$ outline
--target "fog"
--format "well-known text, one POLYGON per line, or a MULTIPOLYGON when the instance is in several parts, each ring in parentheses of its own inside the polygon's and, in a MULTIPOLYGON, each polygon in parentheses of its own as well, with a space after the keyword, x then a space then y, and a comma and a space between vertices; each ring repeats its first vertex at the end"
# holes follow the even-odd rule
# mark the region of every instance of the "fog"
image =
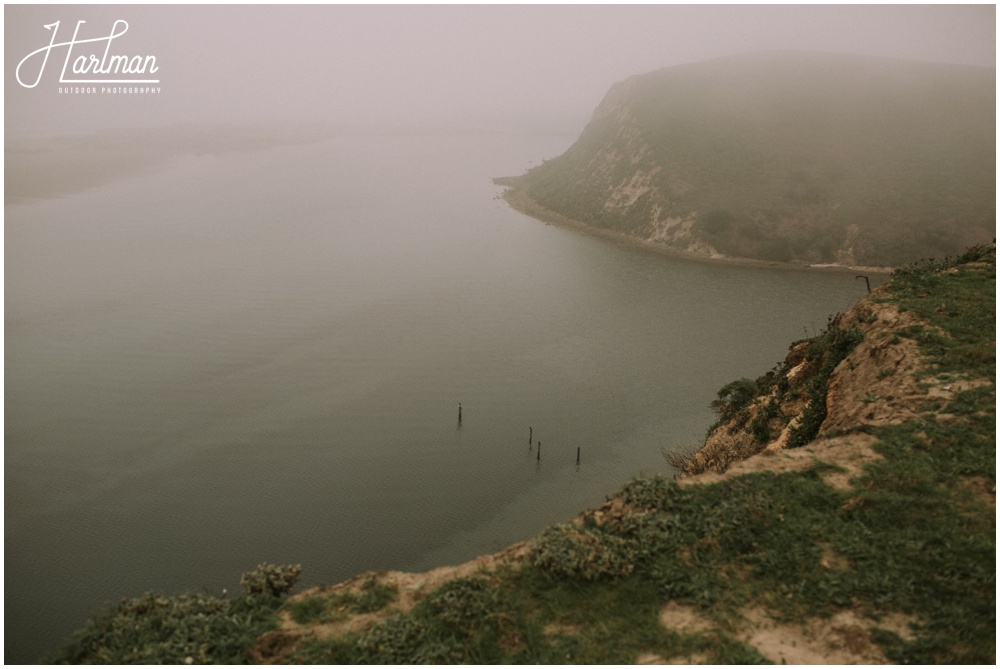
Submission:
POLYGON ((995 6, 949 6, 702 6, 698 5, 610 6, 65 6, 5 6, 5 137, 84 134, 105 128, 158 126, 177 123, 321 122, 342 126, 446 125, 500 130, 526 128, 579 132, 607 89, 618 80, 657 68, 743 52, 776 49, 834 51, 995 67, 995 6), (87 53, 155 57, 158 92, 139 94, 60 94, 60 71, 67 60, 67 47, 54 47, 35 87, 25 88, 17 79, 31 83, 41 70, 42 52, 16 71, 27 55, 50 44, 68 41, 80 20, 78 39, 107 38, 117 20, 127 21, 128 31, 113 40, 75 46, 72 57, 87 53), (43 26, 60 21, 56 38, 43 26))
POLYGON ((763 50, 816 50, 995 67, 995 6, 407 6, 7 5, 4 9, 6 426, 6 660, 29 663, 54 650, 103 603, 147 591, 220 590, 261 560, 302 562, 311 581, 336 582, 363 571, 452 565, 521 540, 595 503, 637 473, 665 466, 659 448, 696 443, 711 418, 708 402, 723 382, 765 370, 805 328, 853 302, 862 289, 854 277, 672 261, 526 219, 508 207, 490 177, 512 175, 571 146, 610 87, 624 78, 668 66, 763 50), (525 451, 522 437, 530 424, 546 442, 546 461, 525 451), (452 411, 464 400, 466 424, 457 431, 452 411), (584 465, 571 465, 582 442, 584 465))

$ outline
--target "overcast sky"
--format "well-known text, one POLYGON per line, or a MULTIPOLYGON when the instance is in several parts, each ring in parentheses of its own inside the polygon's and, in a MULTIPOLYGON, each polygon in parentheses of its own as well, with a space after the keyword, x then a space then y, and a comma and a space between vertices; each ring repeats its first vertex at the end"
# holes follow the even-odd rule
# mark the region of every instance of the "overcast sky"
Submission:
POLYGON ((837 6, 788 5, 490 6, 101 6, 5 6, 5 10, 5 135, 71 134, 112 127, 155 126, 179 122, 325 121, 340 124, 454 123, 507 129, 532 124, 578 132, 613 82, 661 67, 749 51, 788 49, 845 52, 995 67, 995 5, 837 6), (74 46, 73 58, 86 53, 155 57, 160 93, 149 95, 59 95, 60 75, 69 48, 53 48, 43 70, 41 52, 22 66, 21 79, 30 84, 42 70, 38 85, 27 89, 18 83, 15 70, 26 55, 49 44, 53 34, 43 26, 59 21, 56 43, 69 41, 79 20, 85 20, 77 39, 108 37, 117 19, 128 21, 128 32, 114 40, 74 46))

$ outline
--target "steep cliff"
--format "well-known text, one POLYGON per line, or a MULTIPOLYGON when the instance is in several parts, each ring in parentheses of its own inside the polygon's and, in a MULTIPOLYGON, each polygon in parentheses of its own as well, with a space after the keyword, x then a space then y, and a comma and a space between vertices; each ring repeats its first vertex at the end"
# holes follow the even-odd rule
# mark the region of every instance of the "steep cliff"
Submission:
POLYGON ((561 155, 518 177, 501 181, 518 192, 511 202, 531 214, 554 214, 600 229, 698 254, 851 266, 892 266, 925 257, 943 257, 993 235, 995 200, 995 69, 830 54, 772 52, 672 67, 629 78, 611 87, 577 142, 561 155))
POLYGON ((921 413, 962 392, 992 386, 991 378, 977 375, 979 365, 958 365, 954 371, 955 361, 944 357, 945 350, 963 351, 957 356, 964 362, 989 361, 989 351, 965 352, 966 342, 959 341, 947 330, 957 318, 968 319, 976 325, 965 324, 963 335, 974 341, 988 334, 995 310, 982 309, 978 314, 942 288, 942 279, 952 279, 948 289, 953 290, 959 274, 995 271, 989 247, 975 247, 955 261, 949 259, 920 272, 906 266, 896 271, 893 282, 880 287, 847 311, 831 318, 826 330, 817 337, 792 344, 783 363, 755 380, 741 379, 725 385, 712 405, 721 419, 710 429, 703 446, 678 468, 687 476, 710 471, 725 472, 731 464, 759 453, 771 455, 819 440, 826 441, 843 434, 869 434, 884 426, 909 424, 921 420, 921 413), (928 359, 920 344, 941 350, 938 359, 928 359), (918 304, 928 311, 922 318, 918 304))

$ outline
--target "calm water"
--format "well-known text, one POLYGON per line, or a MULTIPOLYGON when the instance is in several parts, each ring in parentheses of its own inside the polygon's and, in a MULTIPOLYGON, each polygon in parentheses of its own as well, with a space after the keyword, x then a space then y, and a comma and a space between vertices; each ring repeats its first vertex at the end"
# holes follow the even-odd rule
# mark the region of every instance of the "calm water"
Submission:
POLYGON ((312 145, 178 159, 157 172, 62 198, 5 208, 5 648, 7 661, 28 662, 55 648, 102 603, 151 590, 238 589, 239 574, 263 561, 304 564, 303 584, 334 583, 366 570, 420 570, 497 550, 598 503, 636 474, 670 473, 659 449, 696 444, 713 418, 707 406, 724 382, 759 375, 784 357, 789 341, 821 331, 829 314, 850 306, 865 289, 852 275, 754 269, 673 260, 540 223, 507 208, 489 178, 522 172, 530 161, 560 154, 572 137, 485 136, 343 139, 312 145), (528 448, 529 426, 542 445, 541 463, 528 448))

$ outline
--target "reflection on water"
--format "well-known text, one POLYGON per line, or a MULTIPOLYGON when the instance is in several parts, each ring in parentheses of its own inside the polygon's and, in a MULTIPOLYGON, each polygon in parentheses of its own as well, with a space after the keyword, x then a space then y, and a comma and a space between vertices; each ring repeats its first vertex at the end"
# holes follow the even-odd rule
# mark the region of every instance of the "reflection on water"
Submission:
POLYGON ((707 407, 717 389, 735 377, 759 375, 781 360, 790 341, 822 330, 829 314, 847 307, 865 291, 852 275, 743 268, 673 260, 539 223, 506 208, 490 178, 523 171, 529 160, 559 154, 572 137, 466 136, 456 137, 342 138, 251 153, 188 156, 154 172, 68 196, 6 208, 6 650, 9 661, 31 660, 63 640, 99 603, 150 590, 231 589, 241 573, 264 561, 303 563, 303 583, 335 582, 372 569, 424 569, 500 549, 599 502, 634 475, 670 472, 659 449, 695 444, 712 419, 707 407))

